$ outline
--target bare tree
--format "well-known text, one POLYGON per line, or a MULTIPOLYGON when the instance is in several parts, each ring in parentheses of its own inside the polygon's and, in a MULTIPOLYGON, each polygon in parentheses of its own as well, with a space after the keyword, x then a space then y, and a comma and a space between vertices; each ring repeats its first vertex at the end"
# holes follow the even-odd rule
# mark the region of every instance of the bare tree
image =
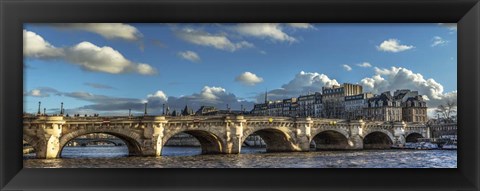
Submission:
POLYGON ((442 116, 442 117, 444 120, 451 121, 454 117, 457 111, 457 104, 456 102, 451 100, 447 100, 445 104, 439 105, 435 111, 438 114, 436 115, 442 116))

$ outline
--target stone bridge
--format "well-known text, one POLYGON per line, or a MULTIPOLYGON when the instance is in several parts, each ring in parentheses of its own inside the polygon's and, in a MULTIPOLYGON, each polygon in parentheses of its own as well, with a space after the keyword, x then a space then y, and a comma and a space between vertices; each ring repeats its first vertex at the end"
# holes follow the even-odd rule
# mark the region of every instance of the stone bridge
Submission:
POLYGON ((171 137, 182 132, 192 135, 200 142, 203 154, 239 154, 242 144, 248 136, 254 133, 262 138, 266 144, 268 152, 281 152, 310 151, 310 143, 315 143, 317 150, 326 149, 351 149, 388 148, 393 145, 401 145, 414 137, 422 137, 429 138, 429 129, 423 124, 408 124, 403 122, 387 123, 376 122, 352 121, 333 119, 282 117, 228 115, 226 116, 197 116, 180 117, 152 116, 130 117, 75 117, 53 116, 41 116, 29 118, 24 118, 23 139, 35 148, 37 158, 59 158, 64 146, 70 141, 80 136, 95 133, 103 133, 115 136, 124 141, 128 148, 130 155, 145 156, 160 156, 164 145, 171 137))
POLYGON ((431 138, 440 138, 443 136, 456 136, 457 134, 457 124, 455 123, 445 123, 443 124, 428 124, 429 128, 431 132, 431 138))

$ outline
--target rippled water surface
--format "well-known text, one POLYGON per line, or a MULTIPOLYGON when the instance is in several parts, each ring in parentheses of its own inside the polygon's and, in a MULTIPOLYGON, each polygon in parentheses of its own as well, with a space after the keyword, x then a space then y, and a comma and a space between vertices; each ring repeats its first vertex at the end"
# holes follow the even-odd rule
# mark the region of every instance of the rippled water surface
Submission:
POLYGON ((157 157, 128 157, 128 151, 127 147, 99 146, 91 146, 87 147, 65 147, 62 153, 62 158, 58 159, 34 159, 32 154, 24 156, 24 166, 28 168, 457 168, 457 154, 456 150, 371 150, 349 151, 324 151, 302 152, 276 153, 264 153, 265 149, 242 148, 242 154, 220 155, 200 155, 201 151, 200 147, 165 147, 163 150, 163 156, 157 157))

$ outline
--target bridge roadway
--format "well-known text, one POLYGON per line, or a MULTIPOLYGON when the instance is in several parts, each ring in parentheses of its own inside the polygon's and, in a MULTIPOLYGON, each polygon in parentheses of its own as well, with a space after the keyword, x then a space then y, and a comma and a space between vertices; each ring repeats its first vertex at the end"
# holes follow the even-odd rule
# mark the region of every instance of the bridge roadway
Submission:
POLYGON ((182 132, 192 135, 200 142, 203 154, 240 154, 241 147, 246 138, 253 133, 260 136, 266 144, 268 152, 280 152, 309 151, 311 142, 315 143, 317 149, 350 149, 381 148, 404 144, 409 137, 421 137, 430 138, 428 127, 424 124, 397 122, 365 122, 361 120, 351 121, 332 119, 283 117, 227 115, 225 116, 204 116, 172 117, 166 116, 116 117, 76 117, 54 116, 41 116, 24 118, 23 139, 34 147, 37 158, 58 158, 64 146, 70 141, 80 136, 95 133, 104 133, 118 137, 126 143, 130 155, 145 156, 161 156, 163 146, 173 136, 182 132))

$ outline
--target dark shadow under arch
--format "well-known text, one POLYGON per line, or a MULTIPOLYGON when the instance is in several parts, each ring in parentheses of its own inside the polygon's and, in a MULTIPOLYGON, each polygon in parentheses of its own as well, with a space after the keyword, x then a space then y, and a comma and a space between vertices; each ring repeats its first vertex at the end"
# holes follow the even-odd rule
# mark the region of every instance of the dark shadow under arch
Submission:
POLYGON ((166 143, 176 135, 183 133, 193 136, 200 144, 201 150, 201 154, 218 154, 223 153, 224 145, 220 138, 216 135, 210 132, 202 130, 185 130, 187 131, 183 131, 176 133, 170 137, 168 137, 168 141, 167 139, 162 147, 162 154, 166 143))
POLYGON ((268 129, 261 129, 254 132, 253 132, 246 137, 244 139, 253 134, 260 136, 261 139, 265 142, 266 146, 266 152, 288 152, 293 151, 295 150, 292 144, 291 138, 288 135, 288 134, 280 130, 271 128, 266 128, 268 129))
POLYGON ((92 134, 105 134, 113 136, 118 138, 124 142, 128 149, 128 155, 131 156, 142 156, 142 150, 141 146, 139 142, 133 138, 124 135, 119 133, 111 132, 104 132, 98 131, 100 132, 87 132, 79 134, 76 134, 71 138, 65 141, 61 141, 60 146, 61 148, 58 154, 58 158, 60 158, 65 147, 66 146, 67 146, 69 142, 81 136, 92 134))
POLYGON ((40 151, 39 147, 42 147, 45 143, 42 142, 38 137, 32 136, 31 136, 24 134, 23 137, 23 141, 27 142, 29 146, 30 145, 33 149, 33 152, 35 156, 37 156, 39 151, 40 151))
POLYGON ((348 148, 348 140, 346 136, 341 133, 331 130, 326 130, 328 131, 323 131, 319 133, 313 137, 312 141, 315 145, 315 149, 318 150, 343 150, 348 148))
POLYGON ((363 145, 364 149, 390 149, 393 144, 393 140, 386 134, 382 132, 376 131, 374 132, 372 132, 365 136, 363 140, 363 145))
POLYGON ((418 142, 419 137, 420 138, 425 138, 419 133, 411 133, 405 138, 406 142, 418 142))

